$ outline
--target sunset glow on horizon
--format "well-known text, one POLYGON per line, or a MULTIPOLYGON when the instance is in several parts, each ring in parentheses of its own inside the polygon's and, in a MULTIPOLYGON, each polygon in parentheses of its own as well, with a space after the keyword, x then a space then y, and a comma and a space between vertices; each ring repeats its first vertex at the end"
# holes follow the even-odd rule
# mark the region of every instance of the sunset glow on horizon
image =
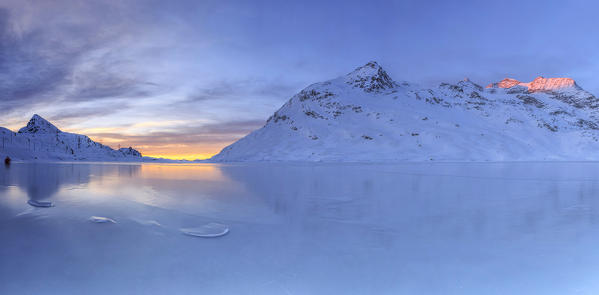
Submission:
POLYGON ((208 159, 218 153, 223 147, 235 142, 223 143, 219 145, 209 145, 211 144, 203 145, 199 144, 195 145, 180 145, 176 144, 156 145, 135 145, 127 144, 127 141, 111 140, 107 140, 106 138, 96 137, 89 137, 95 141, 107 145, 114 149, 132 146, 137 150, 142 153, 143 156, 176 160, 201 160, 208 159), (197 153, 197 151, 208 151, 205 153, 197 153))
MULTIPOLYGON (((162 141, 158 138, 156 140, 152 139, 148 142, 148 138, 139 136, 131 132, 141 126, 150 127, 163 125, 159 122, 151 123, 147 122, 134 125, 132 129, 123 127, 82 129, 66 131, 69 132, 88 135, 92 140, 109 146, 114 149, 125 147, 133 147, 145 156, 178 160, 200 160, 207 159, 218 153, 222 148, 231 144, 236 140, 233 138, 227 141, 217 138, 205 138, 201 142, 180 140, 176 142, 170 142, 170 140, 162 141), (118 136, 112 137, 108 134, 118 134, 118 136)), ((144 134, 144 131, 137 130, 138 133, 144 134)), ((239 134, 238 137, 244 136, 244 134, 239 134)))

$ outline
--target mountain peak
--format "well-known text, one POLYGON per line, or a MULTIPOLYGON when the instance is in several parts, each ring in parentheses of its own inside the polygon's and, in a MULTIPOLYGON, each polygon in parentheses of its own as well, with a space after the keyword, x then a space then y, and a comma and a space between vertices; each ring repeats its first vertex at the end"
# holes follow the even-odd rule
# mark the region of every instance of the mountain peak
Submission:
POLYGON ((392 88, 396 86, 395 82, 391 79, 384 69, 375 61, 371 61, 366 64, 362 66, 357 68, 353 71, 345 76, 347 83, 356 87, 364 89, 364 91, 369 92, 378 92, 381 90, 392 88))
POLYGON ((569 78, 546 78, 539 76, 532 81, 526 83, 510 78, 506 78, 499 82, 489 84, 486 88, 511 88, 515 86, 522 86, 528 88, 528 91, 532 92, 545 91, 553 91, 565 88, 573 87, 578 89, 579 87, 573 79, 569 78))
POLYGON ((505 78, 499 82, 490 84, 485 88, 510 88, 520 84, 521 82, 515 79, 509 78, 505 78))
POLYGON ((359 67, 354 70, 355 71, 363 69, 371 69, 375 71, 376 71, 381 68, 383 68, 377 63, 379 62, 374 61, 370 61, 364 65, 359 67))
POLYGON ((37 114, 34 114, 25 127, 22 128, 17 132, 22 133, 42 133, 46 134, 53 133, 60 133, 61 131, 56 127, 48 121, 37 114))
POLYGON ((546 78, 539 76, 529 83, 525 83, 529 89, 529 91, 550 91, 559 89, 563 88, 578 87, 573 79, 569 78, 546 78))
POLYGON ((457 85, 461 87, 471 88, 477 90, 477 91, 481 91, 483 90, 482 86, 479 85, 475 83, 468 78, 464 78, 463 80, 458 82, 457 85))

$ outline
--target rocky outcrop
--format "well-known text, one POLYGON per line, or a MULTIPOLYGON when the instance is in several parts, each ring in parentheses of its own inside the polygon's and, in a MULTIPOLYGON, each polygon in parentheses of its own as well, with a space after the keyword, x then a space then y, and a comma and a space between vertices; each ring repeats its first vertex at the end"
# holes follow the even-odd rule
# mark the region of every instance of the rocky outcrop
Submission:
POLYGON ((129 156, 138 157, 142 157, 142 154, 138 151, 137 150, 132 148, 133 147, 129 147, 127 148, 121 148, 118 150, 124 154, 124 155, 129 156))
POLYGON ((377 62, 371 61, 365 65, 358 68, 352 72, 346 75, 346 82, 354 87, 361 88, 368 92, 377 92, 395 87, 396 85, 395 83, 377 62))

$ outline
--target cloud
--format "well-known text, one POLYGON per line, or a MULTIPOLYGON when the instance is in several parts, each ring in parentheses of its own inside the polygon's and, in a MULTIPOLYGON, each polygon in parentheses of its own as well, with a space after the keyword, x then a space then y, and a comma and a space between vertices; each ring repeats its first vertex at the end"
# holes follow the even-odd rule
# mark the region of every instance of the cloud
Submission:
POLYGON ((214 84, 209 88, 197 88, 193 93, 189 94, 186 100, 184 100, 185 103, 189 103, 220 99, 228 97, 232 95, 237 95, 239 92, 239 88, 245 83, 233 83, 226 81, 221 81, 214 84))
POLYGON ((81 52, 69 52, 70 58, 66 58, 66 49, 51 43, 45 39, 45 35, 37 30, 21 34, 15 32, 10 21, 10 15, 7 9, 0 8, 0 82, 0 96, 1 110, 5 112, 25 103, 29 103, 36 97, 55 89, 66 80, 76 58, 81 52))
MULTIPOLYGON (((36 23, 23 25, 22 15, 16 15, 8 8, 0 6, 0 113, 6 114, 17 109, 31 110, 37 106, 47 106, 54 103, 73 101, 88 101, 92 100, 148 97, 163 92, 164 87, 146 79, 144 73, 133 69, 134 65, 127 63, 127 57, 115 52, 130 41, 130 36, 138 28, 123 26, 119 20, 106 20, 111 25, 100 25, 86 20, 85 14, 59 21, 55 18, 45 24, 36 23)), ((99 6, 100 11, 108 7, 99 6)))
POLYGON ((87 101, 105 99, 132 98, 151 97, 158 94, 163 93, 166 88, 156 83, 141 79, 139 74, 135 74, 131 69, 122 69, 107 58, 93 60, 93 66, 86 66, 86 69, 79 68, 72 72, 70 83, 64 89, 65 100, 70 101, 87 101))
POLYGON ((165 144, 210 144, 228 142, 234 141, 263 126, 265 122, 262 120, 246 120, 242 121, 234 121, 211 124, 196 125, 190 126, 179 126, 174 130, 166 131, 152 132, 142 135, 128 135, 124 133, 108 133, 104 132, 92 133, 86 134, 95 138, 108 138, 114 141, 122 142, 134 146, 150 146, 148 145, 159 146, 165 144))
POLYGON ((191 93, 180 103, 192 103, 226 99, 229 100, 234 99, 238 101, 245 99, 254 99, 258 96, 264 98, 275 98, 280 99, 292 96, 296 88, 280 81, 269 81, 254 79, 247 79, 234 81, 224 80, 214 82, 210 84, 210 87, 198 87, 191 93))
POLYGON ((75 123, 80 123, 83 119, 96 117, 100 116, 104 116, 115 112, 124 110, 130 108, 130 105, 127 103, 120 103, 116 104, 112 104, 103 106, 95 106, 64 108, 58 112, 50 115, 47 119, 53 122, 57 122, 62 124, 75 123))

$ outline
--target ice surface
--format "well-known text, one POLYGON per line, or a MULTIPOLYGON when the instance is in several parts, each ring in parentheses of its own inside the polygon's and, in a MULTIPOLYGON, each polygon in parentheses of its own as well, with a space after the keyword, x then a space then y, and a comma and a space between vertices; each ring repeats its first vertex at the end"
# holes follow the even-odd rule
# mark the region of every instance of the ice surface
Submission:
POLYGON ((529 163, 508 163, 314 164, 268 164, 186 165, 90 163, 71 164, 14 163, 8 167, 0 166, 0 294, 270 294, 596 294, 599 290, 599 167, 596 163, 529 163), (183 235, 178 229, 214 223, 226 224, 233 232, 223 238, 203 239, 183 235), (49 210, 35 208, 25 203, 29 199, 50 201, 60 205, 49 210), (89 216, 110 217, 119 225, 90 225, 89 216), (27 209, 31 213, 16 216, 27 209))
POLYGON ((158 221, 152 220, 147 220, 135 218, 129 218, 133 221, 141 225, 147 226, 151 226, 162 227, 162 223, 161 225, 158 221))
POLYGON ((216 223, 210 223, 199 227, 189 228, 181 228, 180 230, 183 234, 191 236, 210 238, 214 237, 218 237, 226 235, 229 231, 229 228, 222 224, 216 223))
POLYGON ((110 218, 105 217, 93 216, 89 218, 90 221, 96 223, 116 223, 116 221, 110 218))

